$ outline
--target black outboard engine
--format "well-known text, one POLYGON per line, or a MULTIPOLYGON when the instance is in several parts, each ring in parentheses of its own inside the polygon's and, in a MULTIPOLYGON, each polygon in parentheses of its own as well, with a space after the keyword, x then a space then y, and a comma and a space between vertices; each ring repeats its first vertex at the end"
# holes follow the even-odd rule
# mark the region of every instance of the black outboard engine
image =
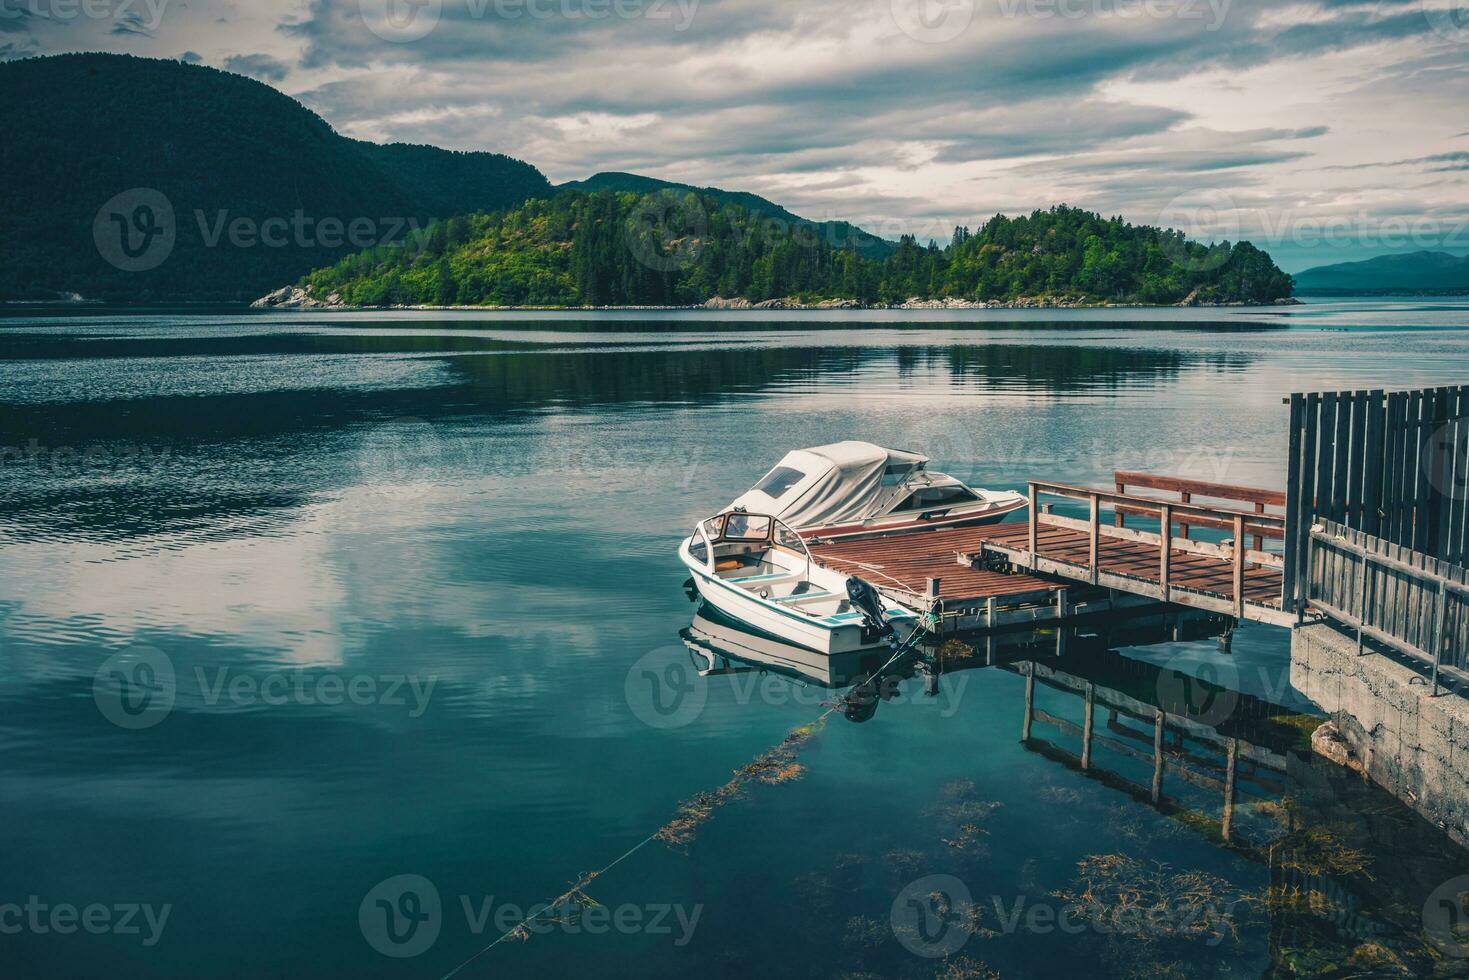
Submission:
POLYGON ((890 646, 894 647, 898 646, 898 637, 893 627, 885 618, 882 600, 875 587, 855 576, 848 579, 846 586, 848 597, 854 609, 862 613, 866 627, 885 637, 890 646))

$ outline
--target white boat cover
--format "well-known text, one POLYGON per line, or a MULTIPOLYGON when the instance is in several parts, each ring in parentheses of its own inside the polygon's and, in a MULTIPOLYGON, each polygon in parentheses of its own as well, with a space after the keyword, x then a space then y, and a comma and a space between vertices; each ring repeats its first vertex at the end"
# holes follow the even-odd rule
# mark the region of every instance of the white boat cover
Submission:
POLYGON ((796 530, 861 521, 876 515, 911 471, 927 464, 929 458, 915 453, 887 449, 865 442, 850 441, 790 452, 763 480, 733 503, 730 509, 742 508, 752 513, 774 515, 796 530))

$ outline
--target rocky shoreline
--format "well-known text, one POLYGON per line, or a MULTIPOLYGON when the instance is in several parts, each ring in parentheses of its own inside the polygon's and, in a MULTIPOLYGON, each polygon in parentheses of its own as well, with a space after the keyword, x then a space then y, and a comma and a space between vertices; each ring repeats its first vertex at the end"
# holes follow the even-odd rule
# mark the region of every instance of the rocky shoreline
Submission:
MULTIPOLYGON (((1229 307, 1243 307, 1254 305, 1239 301, 1224 303, 1200 302, 1196 293, 1178 304, 1159 304, 1095 302, 1079 296, 1048 296, 1022 297, 1008 301, 974 301, 952 297, 940 300, 926 300, 915 297, 898 304, 866 304, 850 299, 836 299, 807 303, 793 297, 755 302, 742 298, 726 299, 718 296, 702 304, 686 306, 608 306, 574 307, 397 305, 384 307, 358 307, 345 304, 337 292, 320 299, 313 296, 309 287, 290 286, 274 291, 250 304, 255 309, 341 311, 364 309, 387 309, 421 311, 496 311, 541 310, 586 311, 641 310, 653 311, 672 310, 761 311, 896 310, 1059 309, 1229 307)), ((1301 305, 1301 301, 1293 297, 1274 300, 1276 306, 1301 305)))

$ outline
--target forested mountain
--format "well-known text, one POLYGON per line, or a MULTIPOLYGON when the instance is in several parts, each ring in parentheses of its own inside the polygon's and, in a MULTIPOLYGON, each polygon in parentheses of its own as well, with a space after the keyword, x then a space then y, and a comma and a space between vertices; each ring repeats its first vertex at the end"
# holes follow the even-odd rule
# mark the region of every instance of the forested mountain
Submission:
POLYGON ((514 305, 563 306, 699 304, 715 296, 759 301, 792 297, 808 302, 846 298, 866 303, 897 303, 912 298, 994 300, 1047 296, 1086 302, 1270 302, 1290 295, 1291 281, 1266 254, 1247 243, 1207 246, 1186 241, 1181 234, 1133 224, 1062 206, 1020 218, 994 217, 976 231, 958 227, 949 247, 923 246, 906 236, 891 257, 881 261, 829 245, 806 224, 784 224, 717 198, 665 190, 652 194, 566 191, 549 201, 536 200, 504 213, 463 216, 435 225, 406 246, 371 249, 307 276, 300 282, 319 303, 334 296, 345 305, 514 305))
POLYGON ((897 243, 876 236, 846 221, 831 221, 817 222, 798 216, 779 205, 752 193, 731 191, 710 187, 696 187, 639 175, 619 172, 602 172, 582 181, 574 181, 559 185, 557 190, 578 190, 586 192, 613 191, 647 194, 665 190, 696 194, 741 207, 757 215, 769 217, 791 225, 810 225, 822 241, 837 248, 853 247, 867 258, 884 259, 896 252, 897 243))
POLYGON ((1091 302, 1268 301, 1289 294, 1291 283, 1265 254, 1246 244, 1204 247, 1170 233, 1062 207, 1020 218, 995 217, 973 233, 960 227, 948 248, 885 241, 843 222, 810 222, 756 195, 678 185, 630 174, 604 173, 556 192, 535 167, 498 154, 450 152, 427 146, 377 145, 343 137, 303 105, 253 79, 181 62, 81 53, 0 64, 0 299, 47 298, 63 291, 111 301, 246 300, 300 278, 355 304, 651 305, 700 303, 712 297, 897 302, 915 297, 1008 300, 1023 296, 1063 296, 1091 302))
POLYGON ((1317 290, 1331 292, 1378 292, 1395 290, 1456 292, 1469 290, 1469 257, 1461 257, 1445 252, 1419 251, 1413 253, 1384 255, 1363 261, 1330 265, 1313 268, 1296 275, 1297 287, 1304 291, 1317 290))
POLYGON ((0 63, 0 255, 0 298, 32 298, 63 290, 111 300, 186 299, 244 300, 401 231, 412 221, 507 208, 551 191, 546 178, 530 165, 491 153, 455 153, 424 146, 378 146, 341 137, 325 121, 289 97, 252 79, 182 62, 81 53, 0 63), (166 238, 170 207, 176 236, 166 238))

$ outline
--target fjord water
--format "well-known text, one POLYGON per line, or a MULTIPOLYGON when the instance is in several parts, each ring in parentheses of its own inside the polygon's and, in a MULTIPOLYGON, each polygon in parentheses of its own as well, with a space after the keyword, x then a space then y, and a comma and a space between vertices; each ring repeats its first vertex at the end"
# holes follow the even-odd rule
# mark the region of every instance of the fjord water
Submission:
MULTIPOLYGON (((161 927, 59 929, 48 917, 0 919, 4 975, 439 977, 489 944, 517 917, 638 844, 693 798, 821 714, 830 693, 775 674, 698 678, 678 635, 692 617, 676 541, 793 448, 852 438, 926 451, 939 467, 983 487, 1022 490, 1028 477, 1104 486, 1124 467, 1268 487, 1283 484, 1289 391, 1461 383, 1469 373, 1469 304, 1436 301, 1335 303, 1274 310, 757 316, 464 314, 19 313, 0 322, 0 780, 6 834, 0 904, 106 906, 113 927, 130 904, 169 911, 161 927), (119 701, 116 677, 151 678, 172 704, 119 701), (413 902, 381 883, 419 875, 413 902)), ((461 976, 925 976, 980 960, 1007 976, 1260 975, 1294 945, 1359 946, 1363 920, 1394 941, 1422 926, 1401 913, 1354 894, 1352 918, 1318 915, 1308 944, 1256 900, 1273 881, 1270 866, 1019 743, 1021 676, 991 668, 946 675, 932 699, 913 678, 865 724, 832 718, 800 751, 801 779, 752 786, 712 814, 684 847, 648 844, 586 889, 619 920, 569 922, 489 950, 461 976), (1065 932, 1030 912, 1076 886, 1078 861, 1108 854, 1206 876, 1235 902, 1237 933, 1208 942, 1152 933, 1065 932), (953 947, 894 934, 895 897, 932 874, 960 879, 985 911, 984 929, 953 947)), ((1212 639, 1126 648, 1160 678, 1206 676, 1287 712, 1311 709, 1289 686, 1286 633, 1250 625, 1224 660, 1212 639)), ((1366 857, 1388 867, 1408 848, 1432 885, 1469 866, 1388 797, 1367 797, 1404 829, 1366 857)), ((1042 692, 1040 706, 1078 720, 1079 707, 1042 692)), ((1260 836, 1273 832, 1264 808, 1240 818, 1260 836)))

